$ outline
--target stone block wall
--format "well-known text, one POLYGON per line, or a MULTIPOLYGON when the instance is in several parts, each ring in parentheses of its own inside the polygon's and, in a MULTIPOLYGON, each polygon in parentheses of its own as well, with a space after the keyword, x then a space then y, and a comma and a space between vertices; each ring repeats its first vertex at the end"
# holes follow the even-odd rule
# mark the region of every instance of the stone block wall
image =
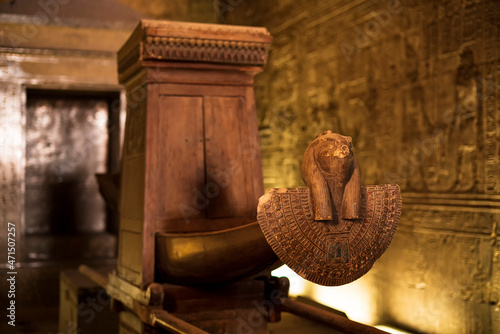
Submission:
MULTIPOLYGON (((269 61, 264 72, 257 77, 256 92, 266 188, 303 186, 300 173, 302 155, 309 142, 321 131, 329 129, 352 137, 364 184, 398 183, 402 187, 404 207, 400 225, 391 246, 368 275, 347 288, 355 297, 357 287, 367 288, 362 298, 345 301, 346 309, 363 309, 370 300, 369 315, 359 319, 374 323, 388 323, 417 332, 440 333, 488 333, 500 331, 499 287, 500 269, 498 230, 500 219, 500 167, 499 56, 500 34, 498 22, 500 3, 492 0, 412 1, 383 0, 375 1, 303 1, 228 1, 219 16, 225 24, 267 26, 274 38, 269 61)), ((332 300, 340 298, 335 288, 328 288, 332 300)))

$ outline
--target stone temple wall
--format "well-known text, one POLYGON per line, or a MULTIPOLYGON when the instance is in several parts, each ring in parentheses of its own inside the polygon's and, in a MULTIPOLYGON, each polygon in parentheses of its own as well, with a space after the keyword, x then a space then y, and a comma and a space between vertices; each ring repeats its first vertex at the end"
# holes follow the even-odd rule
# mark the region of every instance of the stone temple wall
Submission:
MULTIPOLYGON (((364 184, 398 183, 402 188, 404 207, 400 225, 391 246, 368 275, 351 286, 350 309, 361 309, 370 301, 368 322, 393 324, 414 331, 434 333, 487 333, 500 331, 500 241, 497 234, 500 217, 500 159, 499 64, 500 32, 499 28, 500 2, 491 0, 391 1, 304 0, 256 1, 217 1, 220 21, 230 24, 266 26, 274 37, 270 58, 264 72, 257 77, 256 91, 266 188, 303 186, 300 173, 302 155, 309 142, 319 133, 327 129, 352 137, 364 184), (355 290, 362 287, 365 292, 357 301, 355 290)), ((330 288, 331 298, 335 300, 335 288, 330 288)))

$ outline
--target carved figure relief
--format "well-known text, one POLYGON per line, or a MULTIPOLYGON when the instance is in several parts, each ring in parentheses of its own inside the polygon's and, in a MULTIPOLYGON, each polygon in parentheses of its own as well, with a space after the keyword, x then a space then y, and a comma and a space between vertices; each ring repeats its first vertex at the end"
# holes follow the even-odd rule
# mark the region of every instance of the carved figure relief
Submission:
MULTIPOLYGON (((429 155, 427 151, 431 152, 436 151, 435 156, 429 157, 428 161, 422 161, 422 169, 420 177, 416 177, 416 173, 412 173, 408 179, 413 179, 413 184, 410 184, 409 190, 459 193, 474 192, 482 180, 481 169, 477 162, 480 158, 480 151, 478 147, 481 137, 480 126, 476 125, 481 116, 480 75, 471 50, 465 49, 460 55, 460 63, 456 71, 455 77, 449 77, 450 85, 443 85, 453 87, 453 92, 447 88, 446 92, 452 100, 448 101, 441 99, 445 110, 441 116, 442 120, 433 127, 428 121, 427 132, 422 132, 413 136, 419 140, 412 139, 416 142, 424 142, 432 137, 431 132, 443 134, 443 138, 434 141, 434 145, 425 151, 415 145, 414 150, 422 150, 424 154, 429 155), (424 190, 414 185, 418 183, 418 179, 422 179, 421 186, 424 190)), ((426 116, 425 110, 421 110, 420 114, 426 116)), ((406 129, 411 129, 410 125, 406 123, 406 129)), ((411 139, 405 139, 408 144, 411 139)))
POLYGON ((400 217, 402 203, 399 185, 360 186, 360 172, 354 156, 351 138, 327 131, 320 134, 309 146, 305 152, 302 167, 302 178, 309 188, 274 188, 259 199, 258 220, 266 239, 280 259, 299 275, 315 283, 325 285, 340 285, 354 281, 370 270, 373 264, 386 250, 392 239, 400 217))

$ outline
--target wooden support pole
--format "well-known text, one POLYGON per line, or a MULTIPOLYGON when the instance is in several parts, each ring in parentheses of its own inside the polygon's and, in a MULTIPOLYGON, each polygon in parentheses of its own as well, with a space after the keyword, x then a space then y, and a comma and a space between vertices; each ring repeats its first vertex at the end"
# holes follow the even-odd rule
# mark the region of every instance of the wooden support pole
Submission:
MULTIPOLYGON (((157 326, 176 334, 208 334, 208 333, 159 308, 161 305, 156 307, 143 305, 137 300, 133 300, 131 307, 132 312, 136 313, 143 322, 154 327, 157 326)), ((109 280, 108 278, 87 266, 81 265, 79 268, 79 272, 85 275, 101 287, 107 289, 109 284, 109 280)), ((120 296, 116 296, 116 288, 114 293, 111 296, 121 302, 125 301, 120 300, 120 296)), ((125 302, 126 307, 131 303, 125 302)))
POLYGON ((309 305, 287 297, 285 298, 281 298, 281 310, 284 312, 288 312, 307 319, 324 324, 330 327, 341 331, 347 334, 387 334, 386 332, 373 327, 356 322, 331 312, 309 305))

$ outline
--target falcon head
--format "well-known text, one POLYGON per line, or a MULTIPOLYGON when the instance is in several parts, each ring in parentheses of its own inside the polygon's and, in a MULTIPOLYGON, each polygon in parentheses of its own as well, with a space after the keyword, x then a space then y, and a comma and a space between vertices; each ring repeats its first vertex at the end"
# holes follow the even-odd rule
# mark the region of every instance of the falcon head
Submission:
POLYGON ((354 156, 352 142, 352 138, 334 133, 329 130, 320 134, 316 138, 308 147, 305 152, 302 164, 302 178, 310 190, 315 220, 355 219, 359 218, 359 213, 361 196, 360 193, 361 187, 359 169, 354 156))

